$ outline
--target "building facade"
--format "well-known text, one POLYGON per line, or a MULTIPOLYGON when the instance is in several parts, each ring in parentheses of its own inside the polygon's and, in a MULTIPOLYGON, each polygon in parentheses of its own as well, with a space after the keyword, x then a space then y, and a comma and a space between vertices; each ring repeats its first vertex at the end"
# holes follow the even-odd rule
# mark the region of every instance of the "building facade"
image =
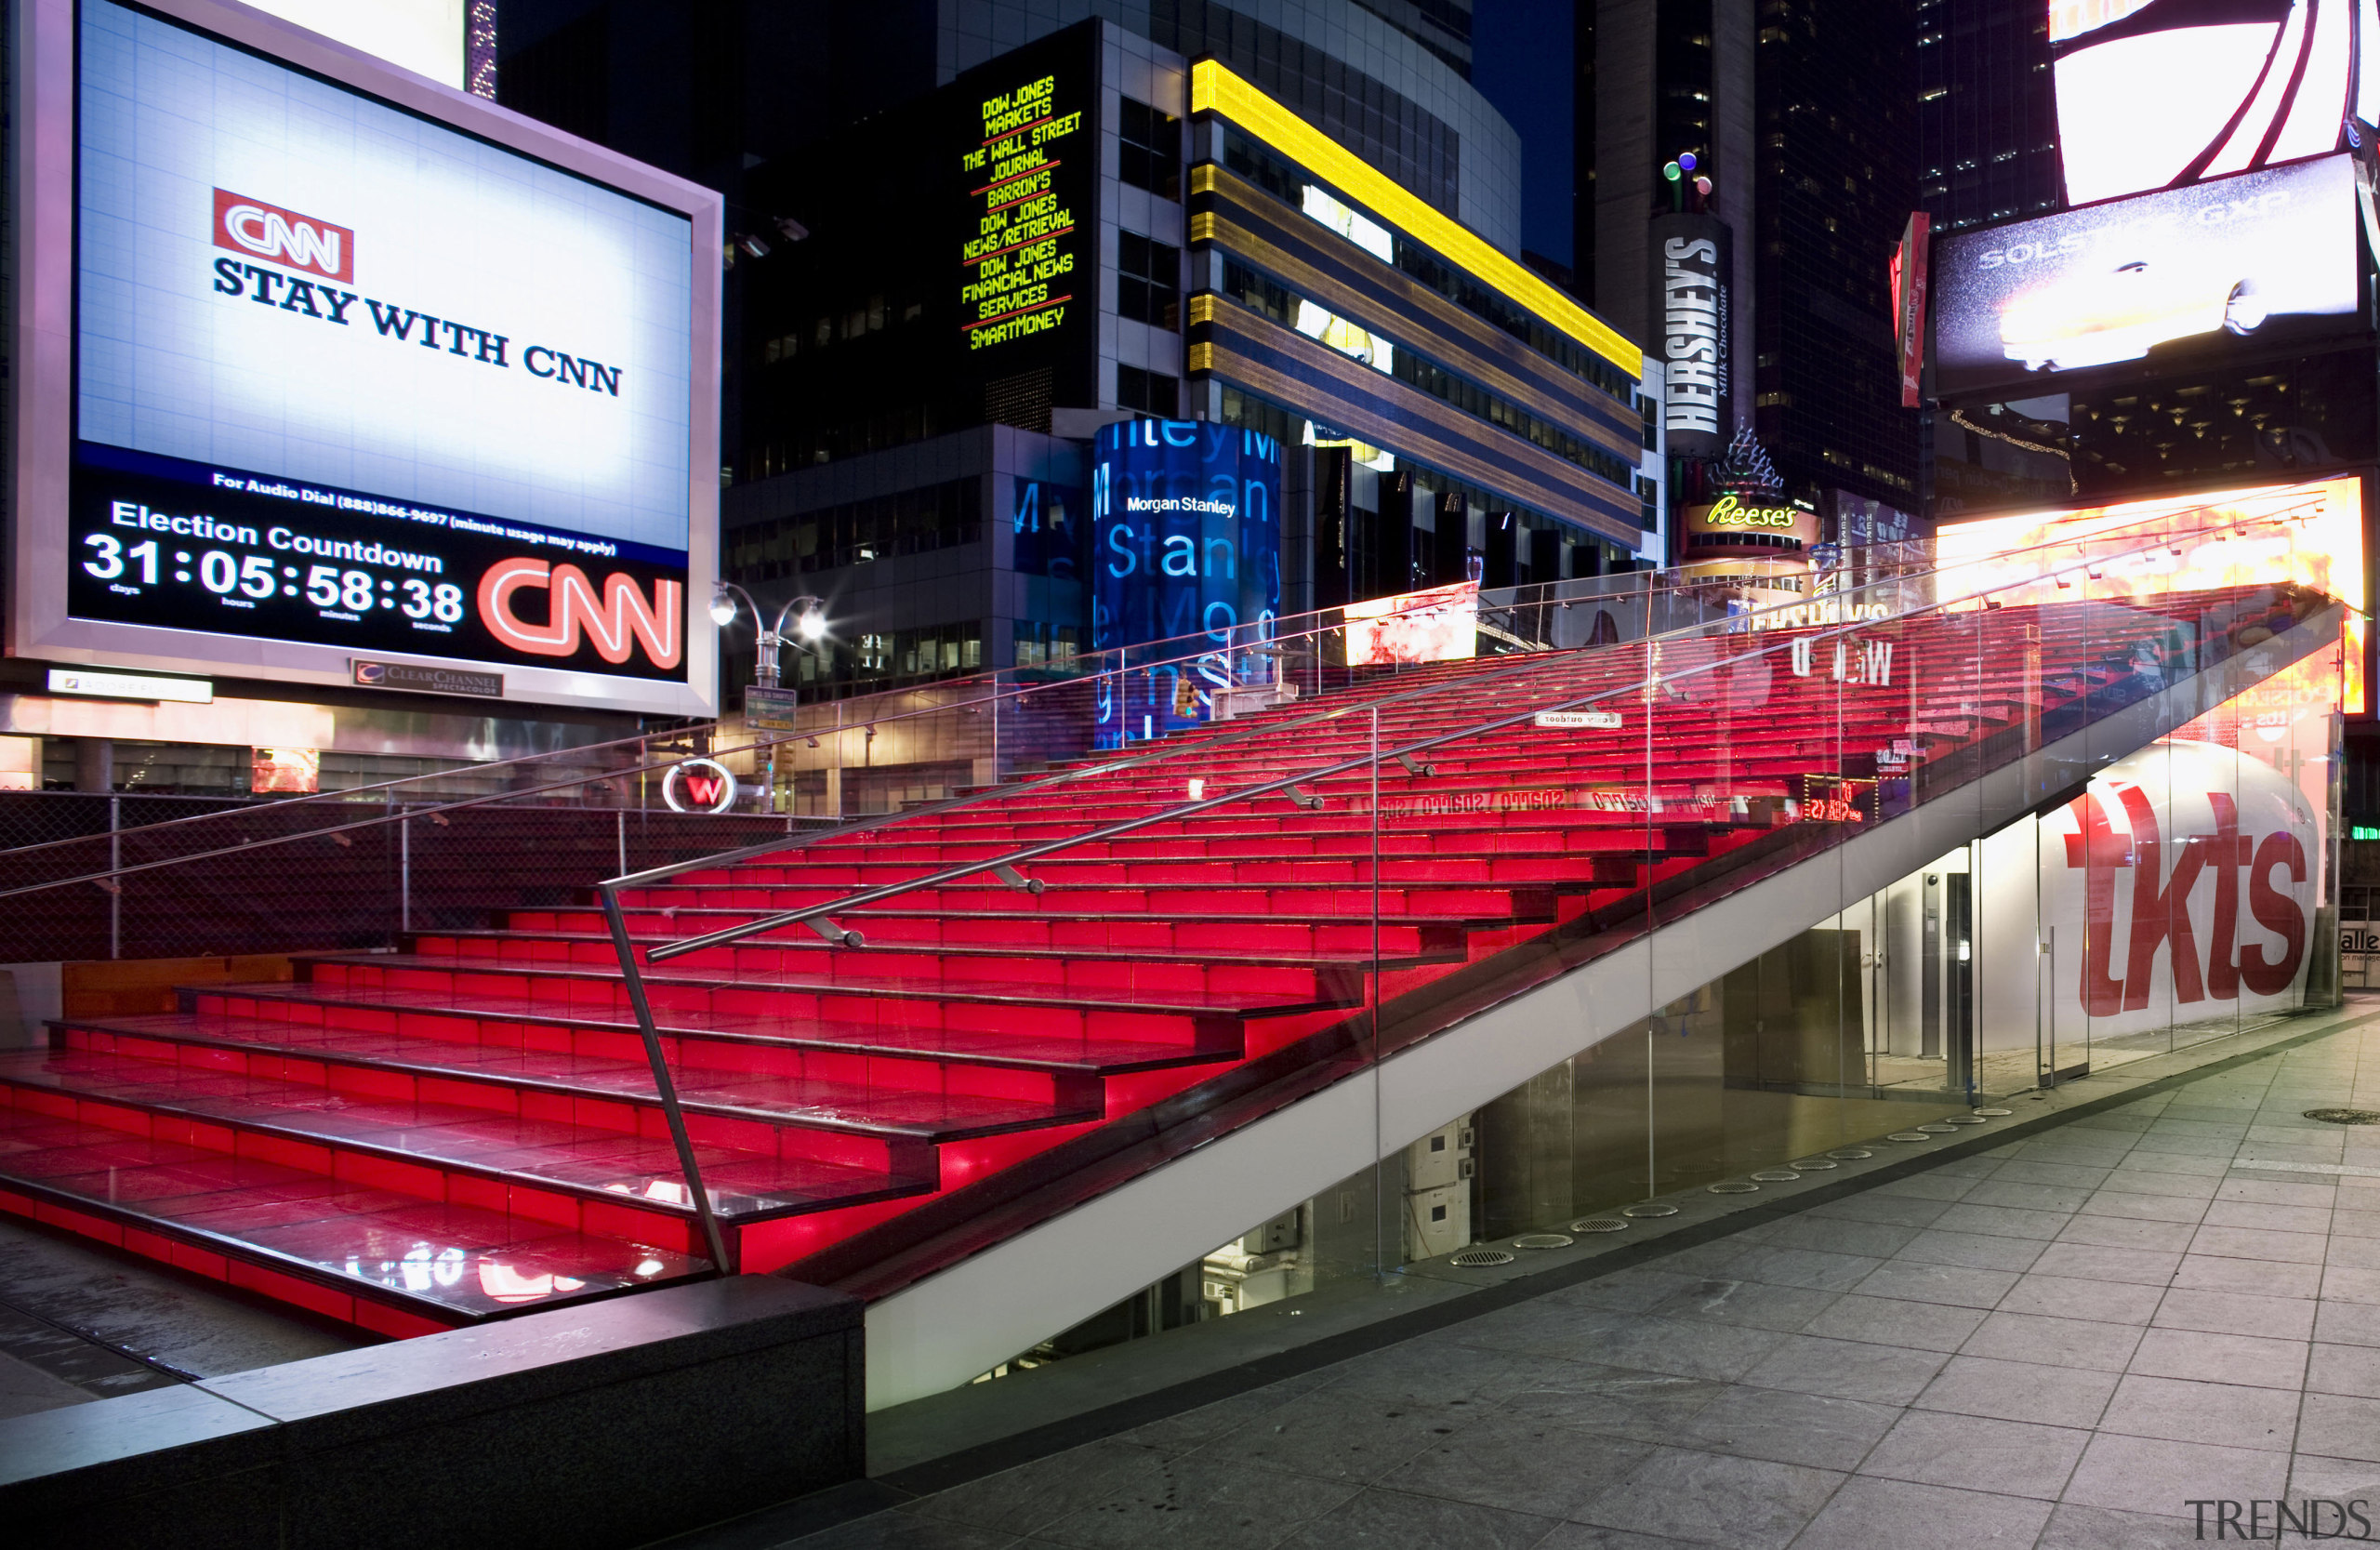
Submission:
POLYGON ((1095 19, 976 66, 928 99, 874 117, 749 174, 750 198, 798 221, 809 235, 740 264, 742 438, 723 502, 725 575, 774 607, 798 595, 822 599, 834 634, 789 670, 811 694, 868 693, 981 670, 1044 666, 1088 648, 1086 449, 1097 428, 1130 417, 1216 421, 1270 435, 1284 447, 1282 610, 1290 615, 1470 576, 1493 588, 1630 569, 1652 554, 1661 505, 1638 348, 1490 241, 1220 58, 1194 62, 1114 23, 1095 19), (1045 100, 1021 122, 1050 137, 1021 150, 1000 137, 1005 113, 1045 100), (995 160, 971 171, 968 154, 988 140, 995 160))
POLYGON ((1670 335, 1665 300, 1692 277, 1667 269, 1653 221, 1684 214, 1724 226, 1732 244, 1715 285, 1724 294, 1720 423, 1678 473, 1679 499, 1701 505, 1717 497, 1713 459, 1740 428, 1752 427, 1774 461, 1787 498, 1846 539, 1908 534, 1920 508, 1919 417, 1900 405, 1886 263, 1913 205, 1914 41, 1903 7, 1860 0, 1686 0, 1657 6, 1582 0, 1578 9, 1578 271, 1588 300, 1625 332, 1652 340, 1670 335))

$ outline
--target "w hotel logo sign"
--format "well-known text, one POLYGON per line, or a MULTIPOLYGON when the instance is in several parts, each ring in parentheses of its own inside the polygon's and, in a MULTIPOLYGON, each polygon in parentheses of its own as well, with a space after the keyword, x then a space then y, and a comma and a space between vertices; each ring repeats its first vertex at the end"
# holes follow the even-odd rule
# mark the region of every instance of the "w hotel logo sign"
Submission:
POLYGON ((353 282, 354 234, 352 230, 218 188, 214 192, 214 245, 337 282, 353 282))

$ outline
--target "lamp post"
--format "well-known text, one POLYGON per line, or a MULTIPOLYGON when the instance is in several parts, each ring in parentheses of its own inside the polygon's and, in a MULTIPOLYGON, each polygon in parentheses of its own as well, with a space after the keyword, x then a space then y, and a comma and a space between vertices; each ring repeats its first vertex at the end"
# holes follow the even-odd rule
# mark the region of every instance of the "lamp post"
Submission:
POLYGON ((789 642, 813 646, 827 634, 824 599, 806 594, 787 601, 778 612, 774 629, 763 627, 763 610, 742 586, 722 580, 717 583, 708 611, 716 625, 722 629, 732 625, 739 613, 737 599, 751 612, 758 631, 755 681, 770 688, 782 687, 780 647, 789 642), (798 607, 802 610, 795 623, 795 634, 787 635, 787 619, 798 607))
MULTIPOLYGON (((827 634, 824 600, 808 594, 787 601, 779 611, 773 629, 764 625, 761 608, 743 587, 723 580, 717 582, 708 610, 715 624, 723 630, 734 622, 739 611, 738 601, 751 612, 757 629, 755 682, 746 693, 747 728, 754 712, 751 689, 782 690, 780 647, 789 642, 813 647, 827 634), (798 607, 800 611, 790 637, 787 632, 787 621, 798 607)), ((775 737, 769 738, 767 780, 772 808, 775 801, 775 737)), ((771 712, 785 717, 784 727, 790 733, 796 695, 788 694, 783 709, 771 712)))

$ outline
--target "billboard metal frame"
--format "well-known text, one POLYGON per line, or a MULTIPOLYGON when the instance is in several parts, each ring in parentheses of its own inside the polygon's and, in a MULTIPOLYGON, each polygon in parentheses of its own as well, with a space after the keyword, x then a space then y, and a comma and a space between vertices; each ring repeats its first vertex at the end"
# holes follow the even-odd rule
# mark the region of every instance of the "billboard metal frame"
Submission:
MULTIPOLYGON (((7 654, 63 663, 352 687, 350 648, 71 617, 66 611, 67 535, 75 378, 77 0, 25 0, 12 8, 14 144, 10 169, 14 219, 13 423, 7 654)), ((241 5, 217 0, 138 0, 137 7, 450 129, 687 218, 693 245, 684 682, 435 656, 373 650, 372 657, 432 668, 502 671, 507 700, 670 715, 705 715, 716 712, 717 635, 700 627, 700 606, 717 579, 723 200, 720 194, 241 5)))

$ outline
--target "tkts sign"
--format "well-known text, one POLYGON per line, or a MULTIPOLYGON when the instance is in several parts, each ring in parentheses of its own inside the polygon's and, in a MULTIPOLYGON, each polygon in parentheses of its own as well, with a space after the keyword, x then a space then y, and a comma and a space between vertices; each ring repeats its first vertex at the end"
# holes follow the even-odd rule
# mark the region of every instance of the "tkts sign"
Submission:
POLYGON ((2109 1036, 2287 1004, 2305 967, 2314 903, 2319 830, 2309 805, 2290 782, 2254 756, 2206 744, 2169 741, 2113 765, 2061 813, 2043 819, 2043 883, 2062 1017, 2088 1016, 2095 1034, 2109 1036))

